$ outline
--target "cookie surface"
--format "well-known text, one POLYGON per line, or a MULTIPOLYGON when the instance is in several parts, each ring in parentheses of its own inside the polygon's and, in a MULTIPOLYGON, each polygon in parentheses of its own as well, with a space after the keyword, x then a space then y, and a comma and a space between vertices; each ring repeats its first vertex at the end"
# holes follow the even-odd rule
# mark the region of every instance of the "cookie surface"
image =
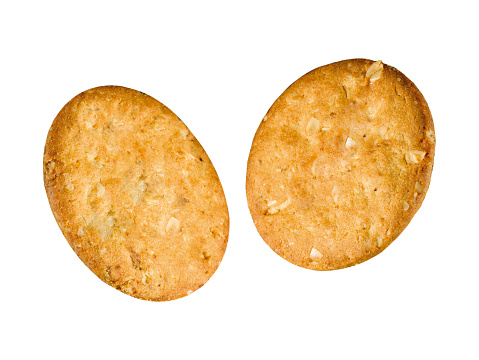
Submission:
POLYGON ((290 262, 302 267, 317 270, 339 269, 360 263, 380 253, 403 231, 421 205, 429 185, 433 164, 435 141, 433 121, 425 99, 413 83, 396 69, 382 63, 364 59, 353 59, 330 64, 311 71, 292 84, 274 103, 261 123, 254 138, 248 162, 246 188, 249 208, 256 227, 265 242, 279 255, 290 262))
POLYGON ((225 197, 217 174, 205 151, 181 120, 165 106, 153 98, 138 91, 116 86, 106 86, 88 90, 78 95, 65 105, 55 119, 48 134, 44 155, 44 182, 52 211, 65 237, 80 259, 103 281, 128 295, 147 300, 163 301, 182 297, 196 290, 208 281, 219 265, 226 249, 229 227, 229 218, 225 197))

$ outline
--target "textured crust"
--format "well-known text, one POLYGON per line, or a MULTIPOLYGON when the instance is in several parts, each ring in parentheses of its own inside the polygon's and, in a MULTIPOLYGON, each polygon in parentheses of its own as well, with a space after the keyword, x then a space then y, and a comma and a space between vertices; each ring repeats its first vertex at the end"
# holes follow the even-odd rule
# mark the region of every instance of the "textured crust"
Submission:
POLYGON ((107 86, 88 90, 73 98, 57 115, 48 134, 44 155, 44 182, 51 208, 61 230, 78 257, 103 281, 128 295, 147 300, 163 301, 182 297, 201 287, 213 274, 221 262, 227 244, 229 225, 227 205, 219 179, 207 154, 182 121, 170 110, 152 97, 131 89, 114 86, 107 86))
POLYGON ((276 100, 259 126, 253 141, 248 162, 246 188, 249 208, 258 231, 266 243, 278 254, 293 264, 315 270, 340 269, 360 263, 380 253, 403 231, 421 205, 429 185, 433 164, 435 141, 433 120, 425 99, 413 83, 394 67, 364 59, 353 59, 330 64, 313 70, 296 81, 276 100))

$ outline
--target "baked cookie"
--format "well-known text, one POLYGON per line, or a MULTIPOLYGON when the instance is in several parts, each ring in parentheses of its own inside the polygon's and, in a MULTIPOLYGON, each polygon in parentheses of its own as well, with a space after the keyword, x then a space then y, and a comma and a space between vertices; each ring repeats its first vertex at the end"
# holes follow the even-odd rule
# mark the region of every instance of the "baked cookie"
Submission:
POLYGON ((315 270, 340 269, 360 263, 380 253, 403 231, 421 205, 429 185, 433 164, 435 141, 433 121, 425 99, 413 83, 396 69, 381 62, 362 59, 351 59, 323 66, 308 73, 292 84, 274 103, 260 124, 253 141, 248 162, 246 189, 249 208, 258 231, 266 243, 279 255, 293 264, 315 270))
POLYGON ((155 99, 138 91, 118 86, 106 86, 88 90, 78 95, 65 105, 53 122, 47 138, 44 155, 44 183, 52 211, 61 230, 78 257, 103 281, 122 292, 141 299, 159 301, 175 299, 189 294, 204 285, 219 266, 226 248, 229 228, 229 219, 226 201, 217 173, 203 148, 186 126, 172 111, 155 99))

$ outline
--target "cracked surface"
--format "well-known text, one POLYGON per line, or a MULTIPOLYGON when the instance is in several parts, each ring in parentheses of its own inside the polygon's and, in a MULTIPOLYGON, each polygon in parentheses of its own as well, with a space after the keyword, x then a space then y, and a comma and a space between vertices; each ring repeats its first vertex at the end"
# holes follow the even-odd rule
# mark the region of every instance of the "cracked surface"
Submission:
POLYGON ((355 59, 338 62, 315 69, 294 82, 274 103, 262 121, 254 138, 248 162, 246 188, 249 208, 256 227, 265 242, 278 254, 293 264, 315 270, 331 270, 355 265, 380 253, 403 231, 421 205, 429 185, 433 164, 435 141, 433 121, 425 99, 413 83, 396 69, 382 63, 364 59, 355 59))
POLYGON ((62 109, 53 122, 47 138, 44 155, 44 182, 51 208, 62 232, 77 255, 102 281, 127 294, 141 299, 161 301, 186 296, 205 284, 219 266, 226 248, 229 228, 229 219, 225 197, 217 174, 205 151, 181 120, 165 106, 151 97, 137 91, 121 87, 108 86, 88 90, 75 97, 62 109))

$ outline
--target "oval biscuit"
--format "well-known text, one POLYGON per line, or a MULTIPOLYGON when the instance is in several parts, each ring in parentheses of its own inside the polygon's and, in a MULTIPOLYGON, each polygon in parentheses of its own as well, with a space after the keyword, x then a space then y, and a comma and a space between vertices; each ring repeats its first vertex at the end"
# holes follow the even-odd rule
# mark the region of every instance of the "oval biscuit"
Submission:
POLYGON ((155 99, 138 91, 118 86, 106 86, 90 89, 78 95, 65 105, 53 122, 47 138, 44 155, 44 183, 52 211, 65 237, 80 259, 103 281, 126 294, 142 299, 159 301, 175 299, 189 294, 204 285, 219 266, 226 248, 229 228, 229 219, 225 197, 216 171, 203 148, 186 126, 172 111, 155 99))
POLYGON ((433 121, 425 99, 413 83, 396 69, 380 62, 363 59, 354 59, 339 62, 317 68, 294 82, 274 103, 259 126, 253 141, 248 162, 246 189, 249 208, 256 227, 265 242, 278 254, 293 264, 315 270, 331 270, 355 265, 380 253, 403 231, 421 205, 429 185, 433 164, 435 141, 433 121))

